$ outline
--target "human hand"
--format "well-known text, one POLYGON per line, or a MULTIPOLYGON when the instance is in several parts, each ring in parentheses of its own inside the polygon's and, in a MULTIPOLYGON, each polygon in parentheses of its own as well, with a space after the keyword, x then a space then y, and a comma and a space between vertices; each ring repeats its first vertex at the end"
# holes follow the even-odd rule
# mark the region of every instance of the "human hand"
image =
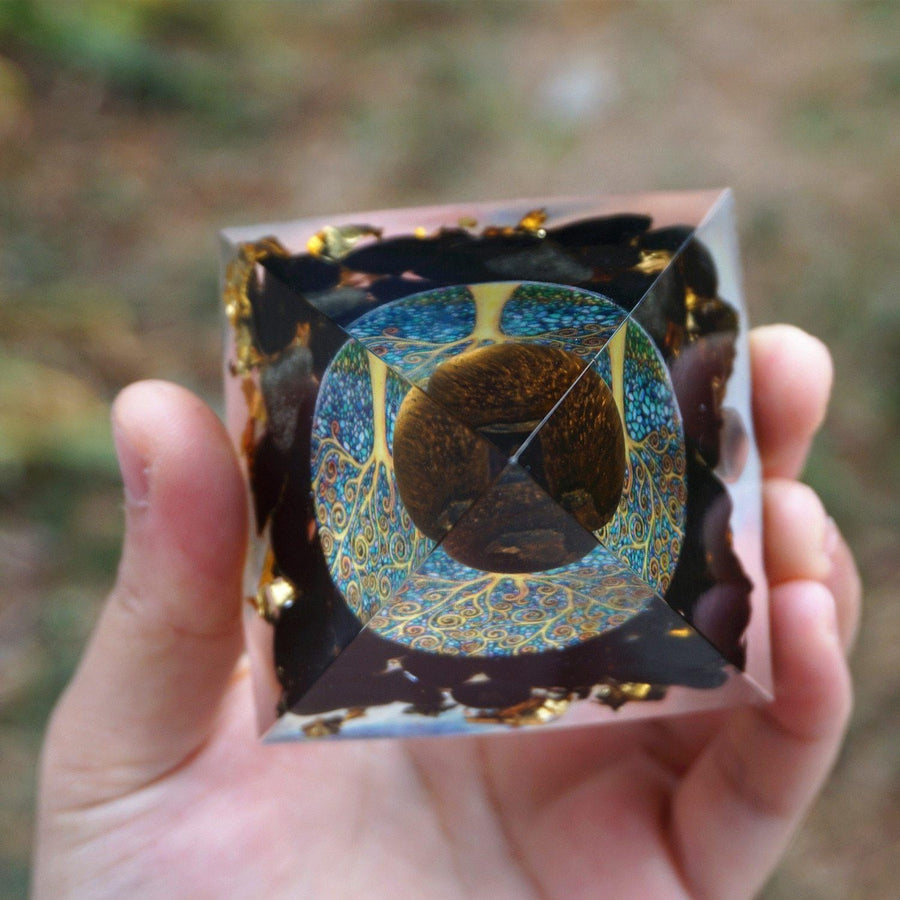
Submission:
POLYGON ((256 739, 247 664, 241 653, 241 580, 247 512, 239 468, 222 424, 195 397, 169 384, 145 383, 126 389, 115 404, 113 422, 126 489, 126 539, 118 578, 79 668, 51 719, 42 757, 33 889, 34 897, 273 897, 281 895, 459 897, 745 897, 763 885, 832 765, 850 713, 850 683, 844 655, 856 628, 861 587, 850 552, 813 492, 795 480, 826 408, 832 368, 824 346, 795 329, 777 326, 753 332, 754 410, 765 475, 765 559, 771 586, 772 643, 777 697, 772 705, 673 718, 507 736, 263 746, 256 739))

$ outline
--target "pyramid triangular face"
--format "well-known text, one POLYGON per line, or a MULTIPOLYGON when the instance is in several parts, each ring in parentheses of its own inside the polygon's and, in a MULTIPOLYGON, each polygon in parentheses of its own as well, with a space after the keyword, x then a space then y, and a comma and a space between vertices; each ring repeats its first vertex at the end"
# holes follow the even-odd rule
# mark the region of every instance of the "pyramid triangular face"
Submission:
POLYGON ((450 534, 458 519, 487 491, 506 460, 491 444, 352 338, 339 348, 322 377, 311 427, 310 458, 310 484, 314 500, 319 540, 334 583, 362 624, 397 592, 438 543, 450 534))
POLYGON ((651 587, 632 574, 516 463, 509 464, 479 501, 473 503, 444 540, 390 602, 371 618, 368 626, 387 639, 415 650, 472 656, 505 656, 565 649, 617 627, 646 608, 654 594, 651 587))
POLYGON ((261 377, 261 392, 266 401, 268 433, 277 447, 269 454, 286 460, 287 472, 274 486, 263 484, 269 473, 262 453, 250 462, 251 480, 256 495, 277 498, 264 505, 256 504, 269 521, 279 577, 306 584, 328 600, 319 614, 306 619, 298 606, 285 615, 294 642, 307 643, 309 634, 318 634, 326 652, 307 647, 302 676, 292 684, 292 697, 314 682, 378 609, 398 592, 473 502, 479 498, 506 464, 506 458, 491 444, 444 409, 277 278, 269 276, 266 286, 277 315, 261 321, 273 343, 285 315, 295 324, 277 338, 283 342, 291 332, 295 336, 261 377), (296 396, 319 371, 317 395, 307 423, 297 423, 296 396), (291 507, 309 496, 311 519, 304 527, 291 507), (416 434, 423 421, 441 446, 425 446, 416 434), (314 528, 314 546, 299 537, 314 528), (309 486, 296 491, 295 480, 309 486))
POLYGON ((389 366, 482 435, 509 458, 573 384, 627 316, 625 311, 596 294, 544 284, 500 282, 431 290, 375 308, 348 325, 348 331, 389 366))
POLYGON ((644 330, 633 321, 629 321, 604 348, 595 360, 595 369, 613 396, 621 421, 625 459, 623 484, 617 508, 595 531, 597 539, 663 596, 668 588, 684 541, 686 498, 686 453, 679 409, 663 359, 644 330))
POLYGON ((259 532, 267 550, 259 594, 286 599, 272 612, 280 702, 320 728, 322 715, 347 719, 346 733, 415 733, 478 729, 487 723, 538 724, 590 695, 603 708, 643 699, 653 711, 711 707, 764 691, 769 680, 766 612, 759 540, 758 462, 752 440, 746 355, 729 196, 701 193, 406 212, 275 226, 276 239, 234 232, 225 295, 236 344, 233 366, 251 419, 235 433, 247 455, 259 532))
POLYGON ((483 284, 462 285, 425 291, 372 310, 346 326, 349 332, 411 381, 426 390, 430 378, 441 365, 456 356, 478 348, 510 341, 523 345, 541 345, 567 351, 579 357, 588 358, 601 348, 628 315, 623 309, 590 292, 544 284, 513 282, 492 282, 483 284))
POLYGON ((438 549, 411 581, 430 584, 429 610, 408 599, 394 618, 375 616, 266 737, 274 741, 327 734, 362 736, 480 732, 486 724, 500 727, 563 720, 581 700, 580 723, 608 721, 625 702, 653 701, 668 711, 682 710, 687 697, 669 686, 676 684, 688 691, 690 708, 708 709, 758 698, 760 687, 726 661, 718 651, 661 599, 627 577, 611 592, 618 564, 600 549, 592 565, 607 578, 605 592, 582 579, 582 588, 594 588, 595 600, 579 595, 573 579, 565 589, 547 579, 480 573, 473 579, 438 549), (583 620, 599 621, 596 596, 607 606, 614 597, 622 621, 585 640, 577 639, 583 620), (490 607, 504 606, 503 619, 490 628, 483 625, 490 607), (535 643, 555 630, 557 646, 535 652, 535 643), (565 617, 553 609, 555 599, 560 607, 577 600, 565 617))
MULTIPOLYGON (((479 500, 471 504, 444 540, 346 648, 269 736, 270 741, 316 734, 373 735, 477 730, 487 722, 507 725, 521 715, 533 715, 551 694, 579 695, 595 701, 589 718, 601 721, 632 693, 647 692, 643 699, 658 699, 649 686, 673 683, 719 691, 707 704, 746 702, 758 694, 758 687, 734 668, 708 640, 677 613, 649 585, 587 531, 517 464, 511 462, 479 500), (415 726, 409 716, 424 716, 426 721, 415 726), (378 707, 361 717, 359 707, 378 707), (491 562, 503 572, 484 569, 491 562), (460 556, 478 565, 465 565, 460 556)), ((568 705, 557 704, 543 711, 552 718, 568 705)))

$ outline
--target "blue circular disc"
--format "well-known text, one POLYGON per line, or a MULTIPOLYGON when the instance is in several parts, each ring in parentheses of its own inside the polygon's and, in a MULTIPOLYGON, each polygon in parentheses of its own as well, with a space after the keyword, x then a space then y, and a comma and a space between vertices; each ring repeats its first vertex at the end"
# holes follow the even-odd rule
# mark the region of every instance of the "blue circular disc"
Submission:
POLYGON ((322 378, 312 429, 311 474, 320 541, 333 580, 360 621, 385 638, 428 652, 500 656, 560 649, 598 635, 625 622, 668 588, 683 543, 686 494, 684 442, 680 416, 665 364, 647 334, 625 311, 600 294, 551 284, 501 282, 436 289, 379 306, 347 326, 352 337, 335 356, 322 378), (624 426, 626 465, 622 496, 613 518, 594 534, 598 547, 576 562, 549 571, 511 575, 473 569, 453 559, 415 526, 402 501, 393 468, 393 427, 403 399, 412 390, 428 391, 428 378, 442 362, 467 351, 503 341, 552 345, 577 355, 596 370, 612 392, 624 426))

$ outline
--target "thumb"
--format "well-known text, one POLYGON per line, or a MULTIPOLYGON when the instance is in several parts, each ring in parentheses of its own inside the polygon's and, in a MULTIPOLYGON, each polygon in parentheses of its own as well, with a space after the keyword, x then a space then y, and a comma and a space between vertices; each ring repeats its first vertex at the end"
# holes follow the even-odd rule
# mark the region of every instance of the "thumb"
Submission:
POLYGON ((79 668, 53 715, 45 746, 42 792, 53 805, 90 804, 123 795, 154 780, 189 757, 207 738, 221 698, 241 650, 240 599, 246 528, 246 502, 240 471, 227 434, 216 416, 188 391, 162 382, 143 382, 125 389, 113 406, 113 430, 125 487, 126 537, 118 577, 79 668))

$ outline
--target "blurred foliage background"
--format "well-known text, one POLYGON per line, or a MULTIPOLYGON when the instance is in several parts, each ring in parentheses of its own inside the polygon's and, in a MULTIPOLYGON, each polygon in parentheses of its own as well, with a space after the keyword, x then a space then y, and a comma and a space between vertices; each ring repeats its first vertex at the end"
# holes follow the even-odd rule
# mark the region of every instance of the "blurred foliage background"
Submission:
POLYGON ((899 608, 897 603, 900 458, 900 273, 897 211, 900 207, 900 6, 888 3, 323 2, 302 4, 0 0, 0 724, 0 895, 18 896, 26 890, 36 758, 46 717, 72 670, 115 570, 121 527, 119 484, 109 435, 108 405, 122 385, 142 377, 175 378, 219 406, 221 321, 217 292, 218 227, 396 205, 487 198, 730 185, 736 190, 749 305, 755 322, 790 321, 829 342, 838 365, 833 408, 806 473, 854 544, 865 577, 868 605, 854 663, 859 698, 850 736, 828 788, 765 894, 769 898, 896 897, 899 825, 897 758, 899 608))

